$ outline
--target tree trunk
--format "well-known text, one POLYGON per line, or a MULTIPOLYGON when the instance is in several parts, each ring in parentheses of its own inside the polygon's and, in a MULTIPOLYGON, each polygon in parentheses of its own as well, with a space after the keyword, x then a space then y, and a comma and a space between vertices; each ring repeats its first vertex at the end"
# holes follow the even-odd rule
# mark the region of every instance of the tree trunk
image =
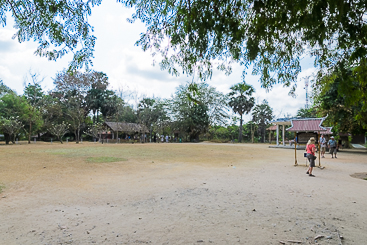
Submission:
POLYGON ((240 113, 241 119, 240 117, 240 122, 239 135, 238 140, 240 144, 242 140, 242 122, 243 124, 242 119, 243 115, 241 114, 240 113))
POLYGON ((28 144, 32 143, 30 142, 31 140, 31 132, 32 126, 32 122, 30 119, 30 126, 29 131, 28 144))
POLYGON ((4 136, 6 144, 8 145, 10 141, 10 135, 8 133, 4 133, 4 136))
POLYGON ((76 138, 76 142, 78 145, 79 141, 79 137, 80 131, 79 127, 76 131, 76 135, 75 133, 76 138))

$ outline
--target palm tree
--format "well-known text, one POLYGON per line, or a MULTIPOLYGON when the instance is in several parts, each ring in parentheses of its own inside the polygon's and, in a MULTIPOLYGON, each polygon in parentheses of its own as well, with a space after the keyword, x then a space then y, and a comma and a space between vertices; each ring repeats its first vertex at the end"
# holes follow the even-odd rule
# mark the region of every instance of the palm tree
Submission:
POLYGON ((265 144, 265 131, 268 124, 269 124, 273 117, 273 112, 271 107, 269 106, 267 101, 265 100, 263 100, 262 104, 258 105, 255 106, 252 113, 253 118, 253 122, 259 127, 261 138, 262 136, 262 140, 265 144))
POLYGON ((249 85, 244 82, 233 85, 230 89, 231 89, 231 91, 228 95, 229 99, 229 106, 232 108, 233 112, 240 115, 240 121, 239 134, 238 141, 241 142, 242 140, 242 130, 243 118, 243 114, 248 114, 251 110, 255 103, 255 99, 251 96, 254 91, 255 91, 253 87, 249 85))

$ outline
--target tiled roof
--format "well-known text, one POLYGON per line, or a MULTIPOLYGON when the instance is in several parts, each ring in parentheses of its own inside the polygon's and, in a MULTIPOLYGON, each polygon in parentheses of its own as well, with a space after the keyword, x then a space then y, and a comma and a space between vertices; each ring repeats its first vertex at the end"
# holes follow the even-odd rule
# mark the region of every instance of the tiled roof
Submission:
POLYGON ((145 125, 141 124, 134 123, 116 122, 105 122, 106 125, 114 131, 130 132, 134 132, 149 133, 149 131, 147 127, 145 125))
POLYGON ((332 135, 333 134, 331 130, 333 128, 331 127, 323 127, 327 129, 326 131, 320 132, 321 134, 326 135, 332 135))
POLYGON ((291 122, 291 127, 287 129, 287 131, 296 132, 313 132, 317 131, 318 132, 323 131, 327 131, 327 129, 326 128, 321 126, 321 125, 324 120, 324 118, 309 118, 305 119, 292 119, 291 122))
POLYGON ((273 125, 271 126, 265 130, 269 130, 270 132, 270 130, 275 131, 277 129, 277 125, 273 125))

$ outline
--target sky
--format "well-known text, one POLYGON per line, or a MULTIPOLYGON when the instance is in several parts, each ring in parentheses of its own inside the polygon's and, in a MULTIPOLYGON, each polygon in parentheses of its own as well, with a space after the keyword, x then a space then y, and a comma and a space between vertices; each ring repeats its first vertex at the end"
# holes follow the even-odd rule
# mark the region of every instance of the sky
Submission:
MULTIPOLYGON (((137 91, 140 95, 170 98, 180 84, 193 81, 192 77, 184 75, 177 77, 171 75, 165 70, 161 70, 158 64, 153 67, 153 58, 149 52, 145 52, 139 47, 134 44, 146 30, 145 25, 138 21, 132 24, 127 22, 127 18, 131 17, 134 9, 128 9, 121 4, 111 1, 103 1, 101 5, 93 8, 89 21, 94 28, 94 34, 97 38, 96 42, 92 69, 106 73, 109 78, 110 89, 137 91)), ((57 73, 68 67, 68 63, 72 60, 72 55, 67 55, 56 61, 48 61, 47 58, 35 56, 34 52, 38 45, 32 41, 20 43, 12 37, 17 30, 13 28, 14 22, 9 12, 6 27, 0 27, 0 79, 6 85, 21 95, 26 84, 25 78, 29 72, 38 73, 43 80, 41 86, 46 92, 54 88, 53 79, 57 73)), ((277 119, 288 115, 295 116, 298 109, 305 107, 306 99, 306 93, 304 87, 304 77, 311 75, 315 71, 312 58, 306 57, 301 60, 302 71, 298 78, 296 94, 295 98, 288 95, 290 89, 280 84, 276 85, 268 92, 260 86, 259 76, 247 75, 245 81, 254 87, 256 91, 253 95, 257 104, 260 104, 265 98, 273 109, 273 114, 277 119)), ((206 82, 221 92, 228 93, 231 86, 242 81, 241 76, 244 68, 236 64, 232 66, 233 73, 228 76, 219 71, 214 71, 212 78, 206 82)), ((251 120, 249 115, 244 120, 251 120)), ((309 86, 308 92, 312 91, 309 86)), ((246 73, 251 74, 250 70, 246 73)))

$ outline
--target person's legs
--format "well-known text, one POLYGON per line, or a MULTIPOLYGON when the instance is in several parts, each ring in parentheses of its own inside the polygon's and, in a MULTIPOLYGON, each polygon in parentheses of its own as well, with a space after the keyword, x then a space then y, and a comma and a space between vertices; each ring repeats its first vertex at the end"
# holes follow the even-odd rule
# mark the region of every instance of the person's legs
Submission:
POLYGON ((309 169, 308 173, 309 171, 309 176, 314 177, 315 177, 312 173, 313 169, 315 166, 315 161, 316 157, 310 154, 310 165, 309 169))
POLYGON ((307 154, 307 159, 309 160, 310 164, 308 169, 306 173, 306 174, 310 174, 308 175, 314 177, 314 175, 312 175, 313 167, 315 167, 315 156, 314 156, 311 154, 307 154))
POLYGON ((334 152, 335 158, 337 158, 336 153, 337 155, 337 149, 335 147, 334 152))

